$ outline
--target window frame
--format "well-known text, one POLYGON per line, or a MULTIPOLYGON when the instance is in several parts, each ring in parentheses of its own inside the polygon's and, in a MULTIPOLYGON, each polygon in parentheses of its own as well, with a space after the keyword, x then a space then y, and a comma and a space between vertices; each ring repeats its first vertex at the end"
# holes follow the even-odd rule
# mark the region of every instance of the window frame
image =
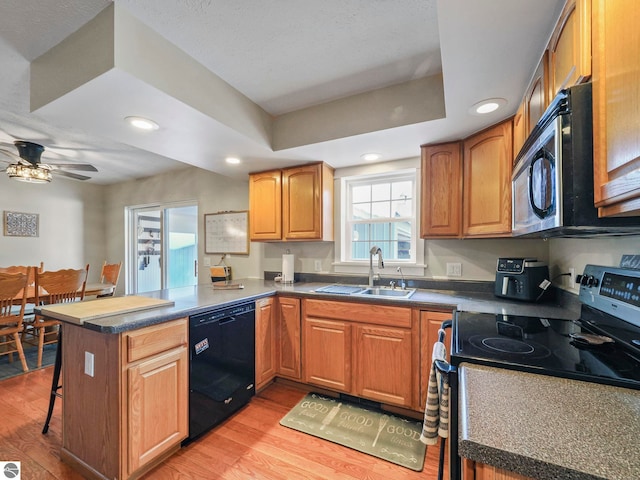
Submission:
MULTIPOLYGON (((362 274, 368 271, 368 259, 358 260, 348 257, 351 253, 350 222, 348 222, 349 211, 352 207, 350 186, 358 183, 362 184, 395 180, 404 177, 410 177, 413 183, 413 192, 412 243, 413 260, 401 259, 397 260, 385 258, 385 272, 395 272, 395 266, 401 266, 405 274, 423 276, 425 271, 424 256, 425 241, 419 236, 420 204, 420 167, 419 158, 395 162, 373 166, 345 169, 345 175, 336 179, 337 200, 340 207, 340 214, 336 215, 335 230, 336 236, 334 269, 336 273, 362 274)), ((385 218, 382 222, 388 222, 389 218, 385 218)), ((369 218, 368 223, 374 220, 369 218)))

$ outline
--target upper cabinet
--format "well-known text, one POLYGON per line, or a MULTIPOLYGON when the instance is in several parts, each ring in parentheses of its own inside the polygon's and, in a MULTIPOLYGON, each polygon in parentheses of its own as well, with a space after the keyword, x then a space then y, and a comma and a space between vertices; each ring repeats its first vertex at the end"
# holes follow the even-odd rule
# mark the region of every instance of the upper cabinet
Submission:
POLYGON ((282 173, 280 169, 275 171, 263 172, 250 175, 249 187, 250 207, 249 213, 250 217, 250 239, 253 241, 280 240, 282 237, 282 173))
POLYGON ((333 170, 323 162, 286 169, 251 174, 249 183, 250 207, 250 237, 252 241, 303 240, 333 240, 333 170))
POLYGON ((525 140, 542 116, 549 103, 549 98, 547 97, 548 73, 547 69, 548 61, 548 55, 546 50, 537 67, 533 78, 526 92, 524 101, 525 115, 525 140))
POLYGON ((462 214, 462 145, 460 141, 446 144, 426 146, 422 147, 421 183, 422 187, 421 223, 420 221, 421 234, 422 238, 443 237, 457 237, 461 236, 462 214))
POLYGON ((593 89, 594 143, 594 199, 601 216, 640 215, 640 117, 640 95, 637 88, 640 83, 640 42, 638 38, 638 23, 640 19, 640 11, 636 2, 629 1, 593 0, 593 89))
POLYGON ((557 24, 548 47, 549 61, 549 99, 553 98, 561 89, 586 81, 591 77, 591 0, 568 0, 557 24))
POLYGON ((512 155, 512 120, 507 120, 464 140, 463 162, 463 237, 490 237, 511 236, 511 191, 512 155))
POLYGON ((513 135, 512 120, 508 120, 470 137, 463 141, 438 145, 422 146, 422 186, 421 237, 428 238, 491 237, 511 236, 511 177, 513 158, 512 139, 513 135))

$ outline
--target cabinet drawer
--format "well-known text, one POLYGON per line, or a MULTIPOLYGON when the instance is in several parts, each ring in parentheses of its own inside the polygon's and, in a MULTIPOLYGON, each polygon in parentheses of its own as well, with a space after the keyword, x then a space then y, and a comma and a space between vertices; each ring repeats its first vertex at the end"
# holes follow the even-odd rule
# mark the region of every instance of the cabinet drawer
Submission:
POLYGON ((187 344, 187 318, 177 320, 138 330, 125 333, 124 345, 127 351, 126 358, 129 363, 163 352, 178 346, 187 344))
POLYGON ((307 317, 311 316, 315 317, 335 319, 381 325, 411 328, 411 309, 407 307, 398 307, 386 305, 317 300, 304 300, 304 316, 307 317))

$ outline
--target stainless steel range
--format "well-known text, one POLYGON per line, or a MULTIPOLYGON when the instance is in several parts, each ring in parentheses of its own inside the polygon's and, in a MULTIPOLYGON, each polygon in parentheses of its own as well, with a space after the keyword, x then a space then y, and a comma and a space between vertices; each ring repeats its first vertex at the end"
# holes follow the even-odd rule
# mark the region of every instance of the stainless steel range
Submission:
POLYGON ((579 276, 581 309, 580 319, 572 320, 465 312, 457 312, 452 322, 451 365, 440 363, 439 369, 449 375, 451 389, 450 456, 451 479, 459 479, 461 468, 457 445, 458 429, 457 407, 458 395, 457 366, 466 362, 623 387, 640 390, 640 270, 587 265, 583 274, 579 276))

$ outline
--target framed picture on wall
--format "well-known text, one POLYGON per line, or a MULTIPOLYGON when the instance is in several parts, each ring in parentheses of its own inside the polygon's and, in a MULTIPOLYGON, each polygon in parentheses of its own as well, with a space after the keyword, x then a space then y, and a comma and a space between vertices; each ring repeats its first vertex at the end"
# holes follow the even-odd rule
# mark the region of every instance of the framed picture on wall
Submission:
POLYGON ((39 214, 18 212, 4 211, 4 236, 31 237, 39 237, 39 214))

